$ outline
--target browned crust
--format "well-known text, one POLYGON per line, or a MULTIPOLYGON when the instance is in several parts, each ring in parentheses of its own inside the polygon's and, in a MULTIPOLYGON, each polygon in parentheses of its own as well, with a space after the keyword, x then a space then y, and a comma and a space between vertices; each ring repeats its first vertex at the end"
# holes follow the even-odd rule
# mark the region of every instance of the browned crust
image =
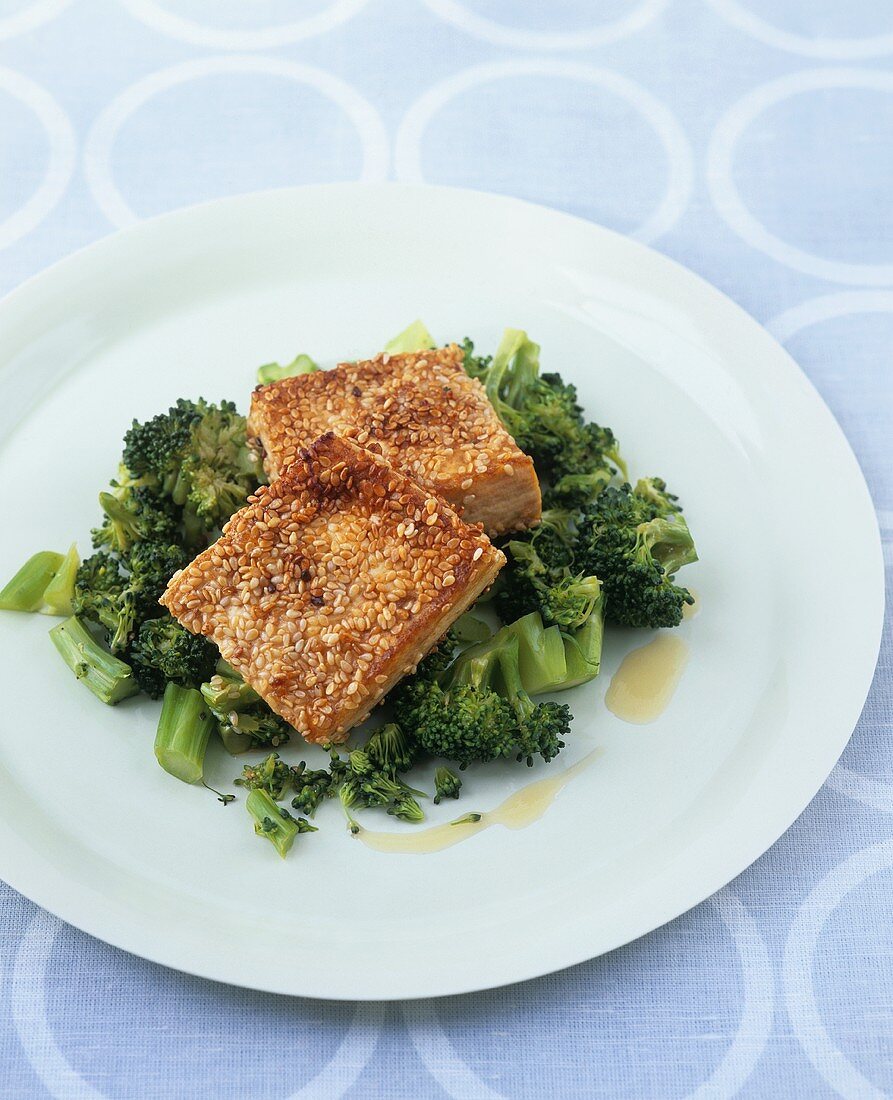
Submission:
POLYGON ((393 465, 453 505, 470 522, 483 522, 489 534, 494 535, 529 526, 540 518, 540 490, 531 459, 519 449, 498 418, 480 382, 465 375, 462 349, 454 345, 436 350, 398 355, 382 354, 370 360, 341 364, 333 369, 284 379, 254 390, 248 422, 250 431, 262 444, 267 472, 273 478, 294 461, 301 449, 328 429, 382 454, 393 465), (488 484, 488 506, 483 508, 477 486, 488 484))
POLYGON ((213 639, 224 657, 269 704, 311 742, 340 741, 421 658, 495 577, 505 559, 478 527, 467 525, 454 510, 369 451, 329 432, 306 448, 280 478, 260 490, 228 523, 221 538, 172 579, 162 601, 187 629, 213 639))

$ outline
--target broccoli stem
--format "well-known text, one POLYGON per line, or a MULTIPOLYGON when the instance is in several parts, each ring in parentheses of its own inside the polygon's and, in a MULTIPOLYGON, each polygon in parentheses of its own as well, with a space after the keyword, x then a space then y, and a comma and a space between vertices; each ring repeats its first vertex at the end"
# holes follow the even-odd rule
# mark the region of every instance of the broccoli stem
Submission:
POLYGON ((45 607, 41 609, 48 614, 68 617, 72 614, 75 588, 75 582, 80 562, 76 544, 72 543, 52 579, 45 589, 43 597, 45 607))
POLYGON ((569 633, 562 633, 567 667, 567 674, 564 681, 555 686, 552 690, 562 690, 574 687, 592 680, 599 674, 604 631, 604 619, 601 611, 595 611, 584 625, 569 633))
POLYGON ((254 820, 255 833, 270 840, 282 858, 286 857, 294 842, 295 838, 301 830, 298 822, 286 811, 279 807, 266 790, 258 788, 251 791, 246 800, 246 808, 254 820))
POLYGON ((421 320, 416 320, 400 333, 387 342, 383 350, 388 354, 395 354, 408 353, 432 349, 436 346, 434 339, 421 320))
POLYGON ((52 551, 42 551, 33 555, 18 571, 0 592, 0 609, 24 612, 36 612, 44 605, 44 595, 64 560, 63 555, 52 551))
POLYGON ((259 385, 266 385, 280 380, 284 378, 316 372, 320 369, 310 356, 300 353, 290 364, 282 365, 275 362, 262 365, 257 371, 257 381, 259 385))
POLYGON ((154 746, 155 755, 160 765, 170 774, 187 783, 195 783, 203 780, 203 762, 208 743, 214 724, 214 720, 200 692, 194 689, 181 687, 169 682, 166 688, 154 746))
POLYGON ((139 692, 139 687, 132 675, 130 667, 103 648, 77 617, 71 617, 50 630, 50 638, 65 662, 75 674, 100 700, 108 705, 113 705, 139 692))
POLYGON ((566 650, 558 627, 552 626, 545 628, 540 612, 533 612, 518 619, 503 629, 506 634, 516 636, 518 643, 518 663, 524 689, 530 694, 540 694, 559 689, 567 680, 566 650))
POLYGON ((466 611, 453 625, 452 632, 460 643, 479 643, 487 640, 492 636, 492 631, 487 623, 466 611))

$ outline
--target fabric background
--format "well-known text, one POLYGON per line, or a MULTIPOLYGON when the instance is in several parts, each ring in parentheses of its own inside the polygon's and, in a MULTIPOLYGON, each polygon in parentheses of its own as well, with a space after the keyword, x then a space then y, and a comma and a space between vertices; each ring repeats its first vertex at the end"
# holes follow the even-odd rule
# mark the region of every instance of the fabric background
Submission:
MULTIPOLYGON (((0 290, 6 291, 69 252, 133 220, 216 196, 284 184, 350 179, 423 179, 511 193, 573 212, 647 241, 710 279, 774 332, 806 370, 845 428, 867 475, 893 565, 893 361, 893 6, 877 0, 250 0, 0 0, 0 290)), ((266 996, 193 979, 125 955, 67 927, 0 886, 0 1094, 4 1097, 631 1097, 878 1097, 893 1094, 893 755, 889 742, 893 647, 885 640, 875 684, 852 742, 821 794, 776 847, 719 895, 660 931, 606 957, 519 987, 441 1001, 365 1007, 266 996)), ((820 599, 847 598, 831 578, 820 599)))

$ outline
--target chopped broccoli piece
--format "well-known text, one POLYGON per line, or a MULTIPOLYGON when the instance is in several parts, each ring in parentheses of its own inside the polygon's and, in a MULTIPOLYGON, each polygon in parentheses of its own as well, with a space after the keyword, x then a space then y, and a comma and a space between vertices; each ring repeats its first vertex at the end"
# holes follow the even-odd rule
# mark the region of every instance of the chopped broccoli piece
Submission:
POLYGON ((531 765, 536 754, 548 762, 558 754, 569 731, 571 718, 568 706, 552 702, 534 703, 524 688, 519 665, 520 642, 515 634, 504 628, 489 641, 464 651, 445 672, 431 674, 418 673, 402 684, 393 699, 397 721, 426 753, 458 763, 460 769, 475 761, 487 761, 501 757, 525 760, 531 765))
POLYGON ((168 614, 160 618, 147 620, 142 623, 130 652, 130 659, 135 676, 143 691, 154 699, 163 696, 168 681, 182 686, 198 688, 213 672, 218 656, 216 648, 202 636, 192 634, 168 614))
MULTIPOLYGON (((68 555, 64 555, 50 551, 41 551, 31 556, 0 592, 0 610, 9 610, 25 612, 36 612, 48 606, 47 593, 73 552, 76 560, 76 552, 73 546, 68 555)), ((60 607, 58 614, 71 614, 71 607, 66 611, 60 607)))
MULTIPOLYGON (((473 355, 473 346, 466 347, 466 371, 481 380, 497 414, 520 448, 532 457, 540 477, 551 484, 560 483, 565 476, 597 475, 590 487, 608 483, 617 468, 625 470, 613 433, 608 429, 584 421, 574 385, 564 384, 558 374, 539 374, 539 345, 531 341, 523 331, 508 329, 490 363, 484 367, 473 355)), ((572 493, 575 505, 581 498, 583 485, 577 482, 572 493)))
POLYGON ((292 807, 302 813, 313 816, 321 802, 326 798, 335 795, 337 788, 336 781, 332 771, 328 769, 307 769, 306 762, 302 762, 291 770, 291 780, 297 795, 292 799, 292 807))
POLYGON ((231 402, 222 402, 217 406, 200 399, 195 403, 181 398, 169 411, 141 424, 135 421, 125 437, 123 463, 130 477, 142 480, 183 511, 184 534, 191 545, 206 544, 257 487, 263 475, 260 457, 248 446, 246 422, 231 402))
POLYGON ((463 351, 463 365, 466 372, 472 378, 480 379, 484 378, 492 362, 492 356, 479 356, 474 354, 474 344, 469 337, 465 337, 460 345, 463 351))
POLYGON ((290 740, 292 728, 285 720, 273 712, 255 691, 241 680, 217 674, 211 677, 210 681, 201 685, 201 693, 217 721, 220 735, 224 745, 231 754, 235 755, 253 748, 275 748, 285 744, 290 740))
POLYGON ((78 678, 104 703, 113 705, 139 692, 139 687, 132 675, 130 667, 103 648, 77 617, 71 617, 54 627, 50 632, 50 638, 65 662, 78 678))
POLYGON ((145 620, 162 615, 158 602, 171 576, 188 562, 188 553, 179 546, 151 541, 135 542, 128 558, 120 564, 116 558, 104 551, 98 551, 79 565, 75 580, 73 606, 76 614, 106 628, 111 652, 120 653, 125 651, 145 620), (122 571, 122 566, 129 571, 126 576, 122 571))
POLYGON ((385 353, 392 354, 408 353, 436 348, 436 343, 424 324, 421 320, 416 320, 395 337, 388 341, 383 349, 385 353))
POLYGON ((441 766, 436 769, 435 776, 435 792, 434 803, 438 804, 445 798, 457 799, 462 785, 462 779, 449 769, 441 766))
POLYGON ((372 733, 364 746, 364 751, 375 768, 392 774, 409 770, 414 762, 414 751, 412 745, 398 725, 391 723, 372 733))
POLYGON ((254 820, 255 833, 270 840, 281 857, 285 858, 290 850, 297 835, 318 830, 303 818, 296 819, 285 809, 277 805, 268 792, 262 788, 256 788, 251 790, 246 800, 246 808, 254 820))
POLYGON ((262 365, 257 371, 257 381, 259 385, 266 385, 286 378, 315 372, 320 369, 316 362, 309 356, 305 354, 298 354, 291 363, 283 365, 273 362, 262 365))
POLYGON ((77 572, 80 564, 80 560, 76 545, 72 543, 59 566, 55 574, 46 588, 43 595, 44 607, 40 609, 47 614, 69 617, 73 612, 74 591, 77 572))
POLYGON ((453 625, 451 629, 453 635, 458 642, 465 643, 477 643, 485 641, 491 636, 493 632, 488 624, 467 611, 453 625))
POLYGON ((581 523, 577 554, 585 566, 600 577, 605 595, 606 614, 609 621, 632 627, 674 627, 681 623, 683 607, 694 602, 688 590, 673 583, 674 576, 681 567, 698 559, 694 542, 674 496, 668 493, 662 480, 655 478, 638 481, 634 490, 627 484, 605 490, 587 510, 581 523))
POLYGON ((157 760, 165 771, 186 783, 195 783, 203 780, 203 761, 214 724, 214 719, 200 692, 194 689, 169 683, 165 692, 155 740, 154 749, 157 760))
POLYGON ((276 801, 282 800, 286 789, 292 783, 292 771, 286 763, 280 759, 277 753, 271 753, 257 765, 244 765, 242 775, 235 780, 235 784, 246 788, 250 790, 263 789, 276 801))
POLYGON ((125 555, 136 542, 146 539, 159 540, 168 543, 176 541, 178 537, 178 517, 172 504, 149 489, 139 488, 115 488, 114 492, 103 491, 98 496, 104 514, 103 526, 92 530, 93 547, 125 555))

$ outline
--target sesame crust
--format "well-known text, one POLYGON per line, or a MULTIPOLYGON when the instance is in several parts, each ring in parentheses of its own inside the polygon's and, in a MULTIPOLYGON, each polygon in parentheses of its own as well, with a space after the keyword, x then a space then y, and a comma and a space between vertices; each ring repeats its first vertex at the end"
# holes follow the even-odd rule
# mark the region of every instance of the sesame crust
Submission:
POLYGON ((425 488, 441 496, 470 522, 482 522, 491 536, 528 527, 540 520, 541 496, 532 460, 519 449, 498 418, 480 382, 465 375, 462 350, 455 344, 436 350, 397 355, 381 354, 370 360, 341 364, 333 369, 284 379, 254 390, 248 422, 249 432, 261 442, 268 476, 277 477, 312 440, 329 430, 377 452, 425 488))
POLYGON ((466 524, 453 509, 369 451, 329 432, 298 454, 297 461, 273 484, 261 488, 227 524, 221 538, 172 579, 161 601, 186 628, 214 640, 222 654, 257 692, 310 742, 340 742, 443 635, 452 623, 492 582, 505 559, 478 527, 466 524))

